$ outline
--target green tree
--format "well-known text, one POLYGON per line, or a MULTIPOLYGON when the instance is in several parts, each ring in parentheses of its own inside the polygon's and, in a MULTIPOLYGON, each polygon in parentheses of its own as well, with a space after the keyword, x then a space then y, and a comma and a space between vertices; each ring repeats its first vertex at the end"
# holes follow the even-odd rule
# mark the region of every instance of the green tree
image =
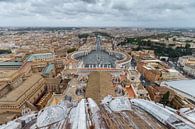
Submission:
POLYGON ((191 45, 187 43, 186 42, 185 48, 188 49, 192 46, 191 45))
POLYGON ((161 102, 163 105, 167 105, 169 101, 170 92, 168 90, 163 96, 161 100, 161 102))
POLYGON ((86 38, 90 35, 87 33, 83 33, 85 34, 80 34, 77 36, 81 39, 82 38, 86 38))
POLYGON ((71 48, 67 50, 67 53, 71 53, 77 50, 76 48, 71 48))
POLYGON ((12 53, 10 49, 0 49, 0 54, 8 54, 12 53))

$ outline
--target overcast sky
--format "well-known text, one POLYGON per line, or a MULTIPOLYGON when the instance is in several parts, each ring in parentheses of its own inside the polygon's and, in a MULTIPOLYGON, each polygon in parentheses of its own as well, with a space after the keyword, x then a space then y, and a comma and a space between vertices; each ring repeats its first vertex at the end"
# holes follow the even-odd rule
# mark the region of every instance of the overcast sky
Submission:
POLYGON ((0 0, 0 26, 118 26, 141 27, 195 27, 195 0, 0 0))

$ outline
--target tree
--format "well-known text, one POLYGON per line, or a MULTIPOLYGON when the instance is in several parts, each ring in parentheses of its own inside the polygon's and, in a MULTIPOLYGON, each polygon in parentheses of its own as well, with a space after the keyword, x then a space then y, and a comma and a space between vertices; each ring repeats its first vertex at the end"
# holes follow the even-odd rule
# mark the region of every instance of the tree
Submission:
POLYGON ((163 105, 167 105, 169 101, 170 92, 168 90, 163 96, 161 100, 161 102, 163 105))
POLYGON ((86 38, 90 35, 87 33, 83 33, 85 34, 80 34, 77 36, 81 39, 82 38, 86 38))
POLYGON ((185 48, 188 49, 192 46, 191 45, 187 43, 186 42, 185 48))
POLYGON ((8 54, 12 53, 10 49, 0 49, 0 54, 8 54))
POLYGON ((71 53, 77 50, 76 48, 71 48, 67 50, 67 53, 71 53))

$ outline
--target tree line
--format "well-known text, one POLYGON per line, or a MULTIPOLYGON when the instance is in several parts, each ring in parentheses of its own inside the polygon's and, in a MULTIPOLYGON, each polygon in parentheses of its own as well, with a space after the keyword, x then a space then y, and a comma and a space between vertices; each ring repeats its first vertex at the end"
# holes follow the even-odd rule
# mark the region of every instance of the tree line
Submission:
POLYGON ((144 50, 142 49, 150 50, 154 50, 155 54, 158 56, 168 56, 170 58, 177 58, 181 56, 190 55, 192 54, 192 49, 190 48, 190 44, 186 43, 185 47, 175 47, 175 44, 171 44, 167 45, 164 43, 156 43, 149 40, 147 41, 143 40, 143 38, 126 38, 126 40, 125 41, 120 43, 119 45, 123 46, 124 45, 128 45, 128 43, 131 47, 131 45, 133 46, 137 46, 135 47, 136 48, 132 47, 133 50, 144 50))

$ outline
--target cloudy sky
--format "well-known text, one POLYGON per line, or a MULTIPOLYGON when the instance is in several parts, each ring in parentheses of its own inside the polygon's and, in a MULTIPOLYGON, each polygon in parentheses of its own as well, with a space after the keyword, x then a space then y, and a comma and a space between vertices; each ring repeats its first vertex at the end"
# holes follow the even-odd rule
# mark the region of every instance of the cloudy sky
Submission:
POLYGON ((142 27, 195 27, 195 0, 0 0, 0 26, 119 26, 142 27))

